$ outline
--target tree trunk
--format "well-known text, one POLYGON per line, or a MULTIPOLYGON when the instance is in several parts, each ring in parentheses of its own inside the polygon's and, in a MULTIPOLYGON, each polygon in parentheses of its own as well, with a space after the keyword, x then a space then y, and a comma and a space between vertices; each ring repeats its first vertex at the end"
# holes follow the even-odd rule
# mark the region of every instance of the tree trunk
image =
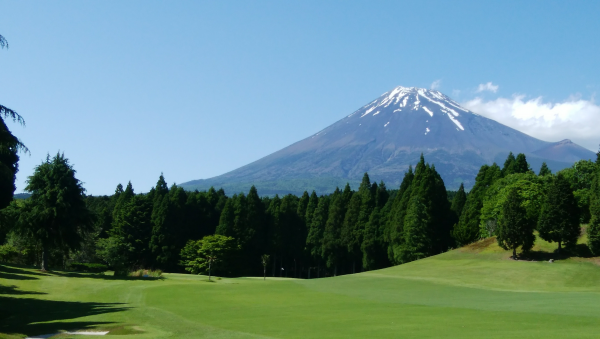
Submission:
POLYGON ((560 254, 561 248, 561 241, 559 241, 558 244, 558 249, 557 254, 560 254))
POLYGON ((41 271, 47 271, 47 253, 46 246, 44 245, 42 245, 42 249, 41 264, 41 271))
POLYGON ((513 260, 517 260, 516 252, 516 248, 513 248, 513 260))
POLYGON ((266 264, 264 267, 264 280, 266 280, 266 264))
POLYGON ((272 276, 275 277, 275 270, 277 265, 276 262, 276 255, 274 255, 272 272, 272 276))
POLYGON ((209 281, 211 281, 211 261, 209 261, 209 281))

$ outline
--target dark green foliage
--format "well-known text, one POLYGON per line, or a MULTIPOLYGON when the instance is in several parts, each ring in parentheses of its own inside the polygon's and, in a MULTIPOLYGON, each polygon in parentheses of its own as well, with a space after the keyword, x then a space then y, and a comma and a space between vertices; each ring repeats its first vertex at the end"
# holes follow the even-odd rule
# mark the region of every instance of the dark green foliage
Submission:
POLYGON ((502 169, 502 176, 505 176, 509 174, 512 174, 512 169, 514 168, 514 164, 516 160, 513 153, 511 152, 510 152, 505 161, 504 165, 502 169))
POLYGON ((461 214, 464 207, 466 203, 467 196, 464 190, 464 186, 461 182, 461 184, 459 189, 452 200, 451 207, 451 211, 454 212, 457 217, 458 218, 461 214))
POLYGON ((420 200, 418 196, 411 198, 404 222, 404 245, 402 248, 402 262, 408 262, 427 257, 432 254, 432 239, 428 225, 428 221, 430 218, 426 212, 427 208, 420 200))
POLYGON ((540 176, 551 175, 552 173, 550 169, 548 167, 546 163, 547 162, 543 162, 539 171, 538 175, 540 176))
POLYGON ((589 225, 587 230, 588 240, 588 245, 591 251, 596 255, 600 255, 600 151, 596 162, 596 167, 595 174, 591 188, 590 207, 590 213, 591 217, 589 225))
POLYGON ((184 266, 186 271, 196 274, 209 274, 209 261, 210 263, 212 272, 216 274, 227 275, 231 275, 239 249, 234 238, 218 235, 209 235, 200 240, 189 240, 180 252, 181 260, 180 265, 184 266))
POLYGON ((515 187, 509 191, 508 196, 504 204, 498 221, 497 240, 499 246, 507 250, 513 250, 513 259, 517 259, 516 252, 517 247, 521 247, 523 252, 532 249, 535 240, 534 229, 534 224, 528 220, 526 210, 522 206, 522 199, 515 187))
MULTIPOLYGON (((343 241, 342 229, 345 223, 345 204, 344 195, 337 189, 332 195, 328 215, 323 233, 322 244, 322 253, 321 255, 328 268, 333 268, 335 276, 337 273, 337 267, 347 251, 347 244, 343 241)), ((346 234, 346 240, 352 241, 352 235, 351 230, 348 230, 346 234)), ((357 201, 359 199, 352 197, 357 201)))
POLYGON ((323 237, 329 214, 329 207, 330 197, 322 197, 318 199, 318 205, 310 218, 310 223, 306 240, 306 247, 310 255, 314 262, 318 262, 322 255, 323 251, 323 237))
POLYGON ((503 177, 507 176, 511 174, 520 173, 526 173, 530 170, 527 162, 526 157, 523 153, 519 153, 516 158, 514 156, 512 152, 510 152, 506 160, 502 169, 502 175, 503 177))
POLYGON ((108 266, 102 264, 92 263, 78 263, 74 262, 69 265, 69 269, 80 272, 96 273, 100 273, 104 272, 108 270, 108 266))
MULTIPOLYGON (((10 119, 23 125, 25 124, 24 119, 16 112, 0 104, 0 209, 4 208, 10 204, 15 190, 14 184, 18 170, 18 163, 19 159, 18 152, 22 151, 29 152, 24 144, 9 131, 4 119, 10 119)), ((0 36, 0 48, 8 48, 8 44, 4 37, 0 36)))
POLYGON ((574 247, 580 234, 579 213, 576 201, 568 181, 559 173, 557 177, 553 178, 550 182, 547 189, 546 198, 542 206, 537 228, 539 232, 540 237, 546 241, 558 243, 558 250, 559 254, 563 243, 568 247, 574 247))
POLYGON ((491 166, 483 165, 477 175, 475 185, 468 195, 458 223, 453 230, 453 236, 458 245, 466 245, 480 238, 479 230, 479 226, 481 211, 483 204, 483 200, 488 189, 494 182, 502 177, 500 168, 495 163, 491 166))
POLYGON ((84 198, 84 189, 81 183, 75 176, 75 171, 63 154, 58 154, 51 159, 48 155, 45 162, 35 168, 33 175, 28 178, 25 190, 33 195, 25 201, 18 211, 19 215, 17 225, 18 231, 26 237, 33 239, 40 244, 42 255, 41 266, 42 270, 47 269, 48 253, 53 249, 65 252, 70 250, 79 248, 83 240, 85 233, 91 231, 93 223, 92 215, 86 206, 84 198))
POLYGON ((412 189, 412 183, 414 179, 414 174, 410 165, 408 170, 405 174, 399 189, 389 209, 388 220, 383 234, 384 240, 388 245, 388 257, 389 261, 395 264, 401 263, 401 251, 404 241, 403 231, 404 219, 408 205, 412 189))

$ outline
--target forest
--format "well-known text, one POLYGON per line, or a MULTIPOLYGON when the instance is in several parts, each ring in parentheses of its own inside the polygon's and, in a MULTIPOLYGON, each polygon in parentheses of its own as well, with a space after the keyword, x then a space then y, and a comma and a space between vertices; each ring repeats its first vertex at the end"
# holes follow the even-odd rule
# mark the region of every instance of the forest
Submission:
POLYGON ((2 223, 0 231, 0 261, 65 269, 108 268, 123 276, 142 268, 174 272, 209 273, 225 276, 275 276, 305 278, 332 276, 388 267, 435 255, 495 235, 500 246, 513 252, 513 258, 525 256, 535 241, 536 233, 545 240, 557 243, 557 253, 571 251, 581 231, 581 224, 588 224, 589 249, 596 255, 600 254, 599 161, 580 161, 554 175, 544 163, 537 174, 529 167, 524 153, 514 156, 511 152, 503 165, 482 165, 474 186, 467 194, 462 185, 457 192, 448 192, 434 165, 427 164, 423 155, 415 167, 407 171, 399 188, 388 189, 383 182, 371 182, 367 172, 356 192, 347 185, 328 195, 309 194, 262 197, 253 186, 249 192, 228 196, 222 189, 190 192, 175 185, 169 187, 162 174, 149 193, 136 194, 130 181, 124 188, 120 183, 112 196, 87 196, 64 155, 58 154, 42 163, 28 181, 29 198, 14 200, 0 212, 2 223))

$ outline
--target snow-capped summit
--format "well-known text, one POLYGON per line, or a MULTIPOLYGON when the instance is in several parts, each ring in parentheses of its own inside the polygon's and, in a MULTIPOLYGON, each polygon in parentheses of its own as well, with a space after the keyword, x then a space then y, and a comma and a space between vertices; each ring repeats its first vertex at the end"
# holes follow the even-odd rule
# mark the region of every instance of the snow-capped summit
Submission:
POLYGON ((190 189, 206 189, 212 186, 221 187, 234 192, 247 191, 254 183, 261 194, 294 193, 315 189, 321 193, 327 193, 346 182, 357 183, 366 171, 375 180, 384 180, 389 187, 397 187, 409 165, 415 165, 422 152, 427 161, 435 165, 449 189, 456 189, 462 181, 468 189, 472 186, 479 168, 484 164, 503 163, 508 153, 525 153, 531 166, 536 170, 545 160, 553 171, 570 166, 574 160, 595 158, 595 153, 569 142, 552 143, 537 139, 470 111, 439 91, 420 88, 399 86, 384 94, 334 124, 307 138, 241 168, 211 179, 192 181, 181 185, 190 189))

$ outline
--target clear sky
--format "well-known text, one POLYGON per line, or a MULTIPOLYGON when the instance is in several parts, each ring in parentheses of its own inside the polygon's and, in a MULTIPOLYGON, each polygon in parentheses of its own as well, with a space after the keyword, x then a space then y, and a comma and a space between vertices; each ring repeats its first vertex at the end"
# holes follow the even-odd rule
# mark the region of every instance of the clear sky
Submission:
POLYGON ((31 149, 31 155, 22 155, 16 192, 24 190, 26 178, 48 153, 64 152, 74 165, 89 194, 111 194, 118 183, 132 182, 136 192, 148 192, 162 171, 170 184, 219 175, 258 159, 321 130, 397 85, 436 88, 473 110, 549 142, 568 138, 594 151, 600 142, 600 109, 593 99, 600 90, 600 1, 138 1, 0 1, 0 32, 11 46, 0 51, 0 103, 17 111, 27 120, 25 128, 9 122, 9 128, 31 149))

